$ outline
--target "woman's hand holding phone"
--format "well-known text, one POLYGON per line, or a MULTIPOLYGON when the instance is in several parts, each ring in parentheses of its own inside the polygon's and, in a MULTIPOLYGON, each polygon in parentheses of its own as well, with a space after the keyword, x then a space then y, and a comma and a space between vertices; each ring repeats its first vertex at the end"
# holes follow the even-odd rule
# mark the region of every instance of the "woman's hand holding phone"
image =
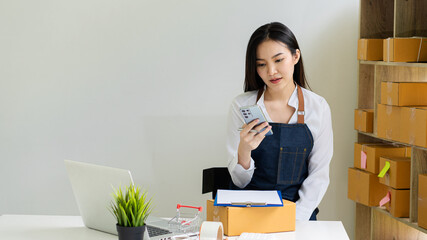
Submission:
POLYGON ((255 119, 248 124, 244 124, 240 133, 240 141, 238 149, 238 163, 246 169, 250 168, 251 151, 257 148, 265 137, 266 134, 271 130, 271 126, 268 125, 268 122, 264 122, 258 125, 260 119, 255 119), (250 131, 254 129, 256 131, 250 131))

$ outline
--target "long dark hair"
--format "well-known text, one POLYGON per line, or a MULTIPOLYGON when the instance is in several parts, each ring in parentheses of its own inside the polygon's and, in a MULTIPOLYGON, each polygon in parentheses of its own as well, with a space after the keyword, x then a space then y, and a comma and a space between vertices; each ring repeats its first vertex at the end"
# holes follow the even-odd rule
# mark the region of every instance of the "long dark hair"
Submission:
MULTIPOLYGON (((257 72, 256 65, 256 52, 258 47, 260 43, 269 39, 275 41, 280 42, 285 44, 292 54, 296 54, 296 49, 300 49, 298 43, 294 35, 290 29, 282 23, 276 22, 271 22, 273 23, 266 24, 258 28, 252 35, 249 41, 246 54, 246 66, 245 75, 244 92, 262 89, 265 85, 264 81, 260 77, 257 72)), ((294 67, 293 79, 298 85, 305 88, 307 86, 309 89, 309 86, 305 76, 302 58, 302 56, 300 53, 300 58, 298 62, 294 67)))

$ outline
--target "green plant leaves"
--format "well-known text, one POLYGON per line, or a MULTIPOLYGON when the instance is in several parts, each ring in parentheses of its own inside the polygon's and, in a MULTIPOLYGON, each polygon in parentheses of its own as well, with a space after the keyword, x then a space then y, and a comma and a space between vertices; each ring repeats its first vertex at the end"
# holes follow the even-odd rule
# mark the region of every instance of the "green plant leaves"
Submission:
POLYGON ((134 227, 143 226, 147 218, 152 210, 152 200, 147 198, 147 191, 141 191, 140 187, 136 187, 132 184, 125 188, 124 194, 120 187, 118 190, 113 187, 114 190, 112 196, 114 200, 110 205, 110 212, 116 217, 118 225, 126 227, 134 227))

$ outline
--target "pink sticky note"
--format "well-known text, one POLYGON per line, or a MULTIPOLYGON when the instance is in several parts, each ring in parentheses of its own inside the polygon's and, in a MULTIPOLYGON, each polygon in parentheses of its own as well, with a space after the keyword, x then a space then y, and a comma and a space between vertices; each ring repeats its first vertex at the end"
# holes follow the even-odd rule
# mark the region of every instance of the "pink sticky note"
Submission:
POLYGON ((367 157, 366 153, 363 151, 361 151, 361 167, 362 169, 366 169, 367 157))
POLYGON ((386 196, 382 199, 380 200, 379 205, 381 207, 385 204, 390 201, 391 197, 391 195, 390 191, 388 191, 386 196))

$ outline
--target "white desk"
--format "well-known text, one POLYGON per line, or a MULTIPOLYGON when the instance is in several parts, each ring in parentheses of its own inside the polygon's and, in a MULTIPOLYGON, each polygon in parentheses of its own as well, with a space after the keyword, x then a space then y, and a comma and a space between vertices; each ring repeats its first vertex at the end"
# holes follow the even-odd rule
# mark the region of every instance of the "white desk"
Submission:
MULTIPOLYGON (((100 239, 107 240, 118 240, 117 236, 89 229, 84 226, 80 216, 52 216, 30 215, 4 215, 0 217, 0 239, 11 240, 42 240, 56 240, 60 239, 67 240, 96 240, 100 239)), ((320 240, 324 239, 326 240, 335 239, 333 240, 349 239, 344 227, 340 221, 310 221, 302 222, 296 221, 296 232, 285 232, 272 234, 274 239, 295 240, 320 240)), ((230 240, 236 238, 229 238, 230 240)))

